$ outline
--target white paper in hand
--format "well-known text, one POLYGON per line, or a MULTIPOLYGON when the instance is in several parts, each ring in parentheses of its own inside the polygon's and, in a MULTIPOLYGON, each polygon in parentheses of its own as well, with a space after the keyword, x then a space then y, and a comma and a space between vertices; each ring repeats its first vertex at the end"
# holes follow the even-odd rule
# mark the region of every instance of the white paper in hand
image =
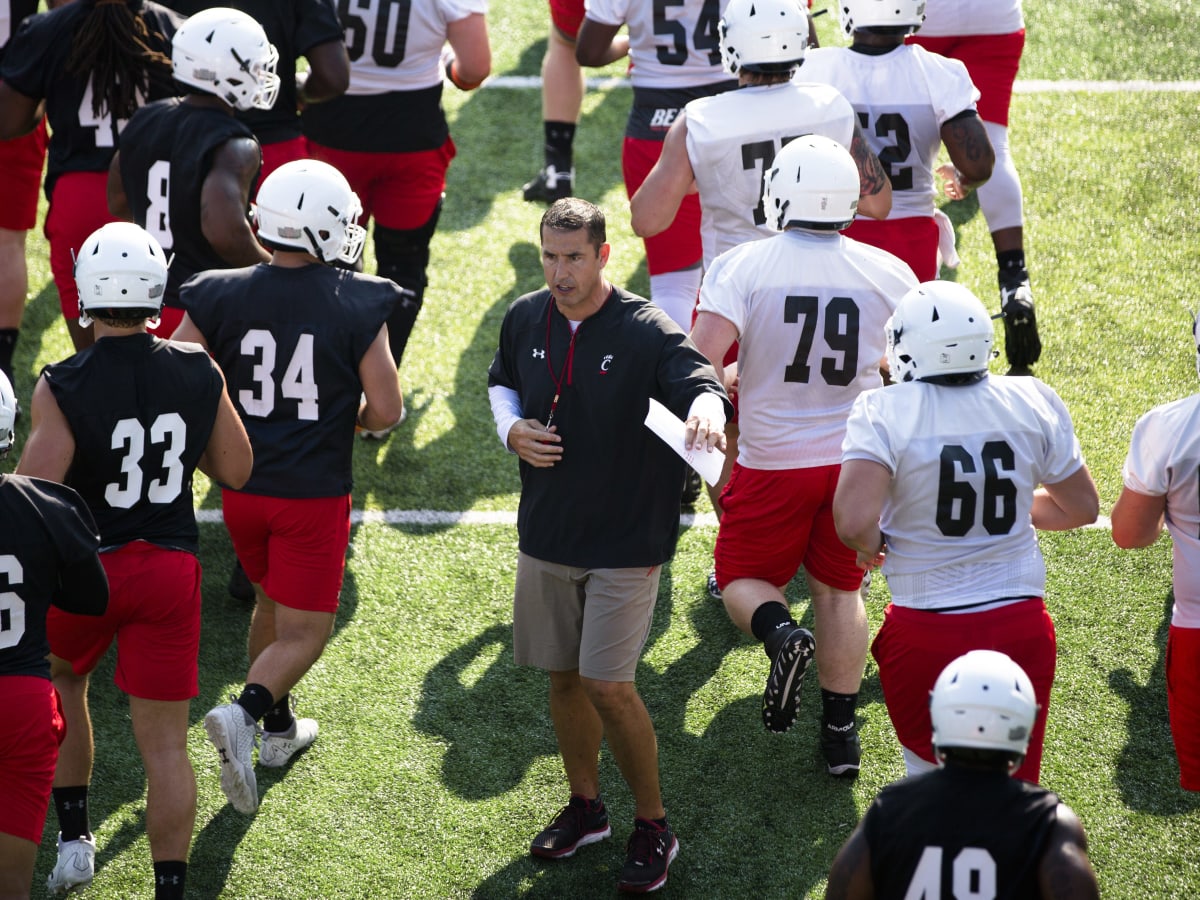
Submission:
POLYGON ((726 456, 719 448, 709 452, 703 449, 696 451, 689 450, 685 445, 686 424, 662 404, 651 397, 645 424, 700 475, 710 485, 714 485, 719 480, 726 456))

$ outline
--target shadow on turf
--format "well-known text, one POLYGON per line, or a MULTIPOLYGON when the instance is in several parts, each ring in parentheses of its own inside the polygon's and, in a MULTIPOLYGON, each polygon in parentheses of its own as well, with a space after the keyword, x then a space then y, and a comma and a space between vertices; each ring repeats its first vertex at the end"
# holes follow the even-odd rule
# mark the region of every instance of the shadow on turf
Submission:
POLYGON ((1167 591, 1161 622, 1153 638, 1158 654, 1144 685, 1138 683, 1133 672, 1126 667, 1111 671, 1108 684, 1127 704, 1127 739, 1115 768, 1115 780, 1123 801, 1129 808, 1153 815, 1166 816, 1195 812, 1200 806, 1200 796, 1186 791, 1178 783, 1179 771, 1170 729, 1165 672, 1166 645, 1174 600, 1173 592, 1167 591))
MULTIPOLYGON (((827 777, 816 746, 820 712, 815 673, 811 674, 797 727, 787 735, 768 734, 761 726, 758 694, 722 705, 699 736, 688 723, 690 705, 716 677, 727 655, 749 641, 732 626, 722 606, 708 598, 701 583, 683 605, 696 637, 690 648, 660 671, 643 661, 638 673, 638 687, 656 724, 664 798, 682 849, 664 896, 743 896, 778 890, 778 869, 770 861, 777 838, 786 842, 794 895, 802 896, 825 877, 832 855, 858 819, 852 784, 827 777), (753 834, 767 837, 750 847, 744 842, 753 834)), ((441 778, 448 789, 469 800, 485 800, 519 788, 537 758, 556 755, 556 743, 546 704, 547 680, 542 672, 512 664, 511 626, 497 623, 444 658, 426 675, 414 726, 447 742, 441 778), (482 655, 494 660, 468 688, 461 675, 482 655)), ((632 800, 606 747, 601 751, 601 777, 613 824, 613 838, 566 861, 548 862, 529 857, 524 846, 513 848, 513 860, 474 889, 473 898, 612 896, 633 816, 632 800)), ((669 564, 665 568, 645 659, 678 613, 669 564)), ((565 785, 557 784, 548 792, 545 809, 529 810, 530 837, 565 800, 565 785)), ((869 678, 863 685, 863 705, 881 700, 877 679, 869 678)), ((788 598, 794 602, 807 600, 792 585, 788 598)), ((876 728, 869 714, 860 717, 864 728, 876 728)))

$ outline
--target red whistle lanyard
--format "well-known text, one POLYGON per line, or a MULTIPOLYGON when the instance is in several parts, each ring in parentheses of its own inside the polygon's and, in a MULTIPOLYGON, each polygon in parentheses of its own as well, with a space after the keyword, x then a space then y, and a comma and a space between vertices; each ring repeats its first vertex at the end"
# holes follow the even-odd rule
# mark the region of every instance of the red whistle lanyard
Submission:
POLYGON ((573 364, 573 357, 576 337, 579 330, 579 326, 572 330, 566 359, 556 376, 552 363, 551 348, 551 323, 554 307, 552 299, 548 308, 546 327, 546 358, 548 370, 555 387, 555 393, 552 400, 546 423, 547 430, 551 426, 560 398, 564 377, 568 385, 572 384, 573 364))

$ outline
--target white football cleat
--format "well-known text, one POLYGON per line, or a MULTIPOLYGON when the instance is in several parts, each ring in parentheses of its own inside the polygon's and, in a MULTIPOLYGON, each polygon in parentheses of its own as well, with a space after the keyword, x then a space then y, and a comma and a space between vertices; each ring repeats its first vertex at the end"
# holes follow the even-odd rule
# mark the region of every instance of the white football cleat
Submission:
POLYGON ((286 732, 274 732, 264 731, 258 761, 262 766, 275 768, 284 766, 298 753, 312 744, 318 733, 318 723, 312 718, 295 718, 291 729, 286 732))
POLYGON ((216 707, 207 713, 204 720, 204 726, 209 739, 219 753, 221 787, 227 798, 237 811, 246 814, 252 814, 257 810, 259 803, 256 778, 254 774, 252 752, 258 740, 259 728, 242 707, 233 702, 216 707))
POLYGON ((47 890, 51 896, 61 896, 90 885, 94 877, 95 843, 94 836, 88 836, 75 840, 64 842, 59 833, 57 841, 58 855, 56 864, 47 880, 47 890))

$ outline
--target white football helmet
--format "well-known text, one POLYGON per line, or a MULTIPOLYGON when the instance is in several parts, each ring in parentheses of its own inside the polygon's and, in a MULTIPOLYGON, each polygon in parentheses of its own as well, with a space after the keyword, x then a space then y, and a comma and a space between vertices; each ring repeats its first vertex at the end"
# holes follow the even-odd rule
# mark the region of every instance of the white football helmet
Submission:
POLYGON ((87 310, 108 309, 153 309, 155 316, 162 308, 169 264, 161 247, 154 237, 137 225, 127 222, 111 222, 92 233, 83 243, 75 258, 74 275, 78 289, 81 325, 85 327, 92 321, 87 310))
POLYGON ((6 375, 0 370, 0 458, 6 457, 14 444, 14 427, 18 406, 14 390, 6 375))
POLYGON ((272 245, 308 252, 323 262, 355 263, 362 252, 366 231, 355 222, 363 210, 359 199, 345 178, 335 167, 317 160, 303 159, 284 164, 271 173, 262 183, 253 206, 253 214, 260 238, 272 245))
POLYGON ((848 150, 836 141, 822 135, 808 134, 793 139, 780 150, 764 178, 763 206, 768 225, 780 232, 788 226, 831 231, 846 228, 854 219, 860 193, 859 171, 848 150))
POLYGON ((199 11, 182 23, 172 39, 172 63, 175 80, 220 97, 238 110, 271 109, 277 97, 280 81, 275 71, 278 53, 260 24, 248 14, 236 9, 217 7, 199 11))
POLYGON ((728 73, 736 74, 743 69, 750 72, 788 72, 802 62, 808 39, 808 16, 797 0, 731 0, 718 24, 719 43, 723 66, 728 73))
POLYGON ((929 379, 934 376, 986 372, 990 360, 995 354, 993 347, 994 332, 991 319, 982 302, 968 289, 956 283, 938 280, 922 283, 905 294, 886 324, 887 356, 892 379, 897 382, 929 379))
POLYGON ((1005 654, 991 650, 974 650, 954 660, 940 674, 930 695, 930 711, 933 730, 933 743, 938 750, 955 747, 1005 751, 1024 756, 1030 739, 1039 708, 1031 680, 1021 667, 1005 654))
POLYGON ((926 0, 840 0, 839 16, 844 33, 850 37, 854 31, 876 28, 884 28, 895 33, 911 34, 919 29, 925 18, 926 0))

